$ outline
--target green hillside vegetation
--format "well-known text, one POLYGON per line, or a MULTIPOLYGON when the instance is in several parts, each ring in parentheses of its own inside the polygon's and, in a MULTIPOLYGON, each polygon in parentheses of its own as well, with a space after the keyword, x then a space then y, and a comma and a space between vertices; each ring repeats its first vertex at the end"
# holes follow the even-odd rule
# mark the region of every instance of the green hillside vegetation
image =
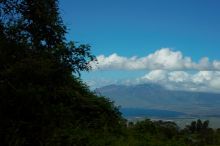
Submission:
POLYGON ((220 129, 214 130, 208 126, 210 121, 206 121, 202 122, 201 120, 194 121, 189 125, 188 125, 183 129, 179 129, 177 125, 173 122, 165 121, 154 121, 154 122, 148 119, 146 119, 146 120, 135 123, 129 122, 125 130, 127 134, 126 136, 126 140, 121 142, 119 145, 118 143, 115 145, 136 146, 219 146, 220 144, 220 129))
POLYGON ((98 96, 90 90, 80 79, 80 71, 90 71, 89 61, 95 61, 95 57, 91 54, 89 45, 79 44, 72 42, 68 42, 65 38, 66 28, 59 15, 58 4, 58 0, 1 0, 0 3, 0 146, 108 146, 158 146, 211 145, 220 145, 220 130, 214 130, 208 127, 208 122, 197 121, 180 131, 175 123, 158 121, 154 122, 147 120, 135 123, 128 123, 121 115, 118 109, 113 102, 104 97, 98 96))

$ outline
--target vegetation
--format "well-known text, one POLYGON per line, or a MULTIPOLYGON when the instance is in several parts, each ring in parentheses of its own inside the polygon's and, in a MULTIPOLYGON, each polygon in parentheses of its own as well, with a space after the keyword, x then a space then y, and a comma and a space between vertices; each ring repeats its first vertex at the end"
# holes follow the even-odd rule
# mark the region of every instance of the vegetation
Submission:
POLYGON ((131 123, 133 122, 128 123, 126 130, 125 130, 127 134, 126 136, 126 140, 117 145, 123 145, 128 146, 126 145, 139 146, 219 146, 220 144, 220 129, 214 130, 211 128, 209 128, 209 121, 205 121, 203 122, 200 120, 194 121, 183 129, 179 129, 177 125, 173 122, 167 121, 152 121, 148 119, 145 119, 147 120, 136 122, 138 123, 131 123))
POLYGON ((104 140, 101 135, 101 133, 111 134, 119 129, 121 118, 120 114, 115 106, 106 98, 97 96, 89 90, 87 86, 81 81, 78 75, 82 71, 86 71, 90 69, 89 62, 95 60, 94 56, 90 52, 90 47, 87 45, 78 45, 73 42, 67 42, 65 39, 66 28, 63 24, 58 12, 58 4, 56 0, 40 0, 36 1, 30 0, 3 0, 0 4, 1 15, 0 24, 0 103, 0 145, 10 145, 14 146, 19 145, 84 145, 94 143, 93 137, 95 133, 100 133, 100 140, 104 140))
POLYGON ((148 120, 135 123, 130 122, 128 123, 122 117, 117 107, 110 101, 106 98, 95 95, 81 80, 79 76, 81 71, 87 71, 90 69, 89 62, 95 60, 95 57, 91 54, 89 45, 79 45, 73 42, 66 42, 65 37, 66 29, 59 15, 57 0, 1 0, 0 3, 0 146, 58 146, 62 145, 69 146, 102 146, 106 145, 119 146, 140 146, 145 145, 156 146, 213 145, 220 145, 220 130, 215 131, 208 127, 208 121, 203 122, 199 120, 193 123, 180 131, 175 123, 159 121, 155 122, 148 120))

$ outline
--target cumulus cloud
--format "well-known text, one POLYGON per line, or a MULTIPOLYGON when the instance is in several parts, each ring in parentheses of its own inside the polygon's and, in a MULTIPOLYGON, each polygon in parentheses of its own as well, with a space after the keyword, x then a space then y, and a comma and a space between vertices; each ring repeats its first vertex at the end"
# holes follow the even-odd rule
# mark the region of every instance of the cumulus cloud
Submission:
POLYGON ((215 79, 210 81, 210 86, 218 90, 220 89, 220 78, 215 79))
POLYGON ((216 60, 215 60, 211 62, 208 57, 201 58, 199 62, 196 62, 192 61, 191 57, 183 56, 182 52, 178 51, 174 51, 168 48, 162 48, 162 49, 155 51, 155 52, 144 57, 140 57, 134 56, 129 58, 127 57, 119 56, 119 55, 115 53, 109 56, 107 56, 101 55, 97 57, 98 63, 99 64, 91 63, 91 64, 94 70, 99 70, 97 69, 106 70, 174 70, 205 70, 209 70, 216 71, 220 70, 220 61, 216 60))
POLYGON ((214 60, 213 63, 214 68, 217 68, 215 69, 220 70, 220 61, 218 61, 214 60))
POLYGON ((169 81, 173 82, 182 83, 180 82, 185 82, 189 80, 190 76, 189 74, 183 71, 172 71, 174 72, 170 72, 168 78, 169 81))
POLYGON ((167 72, 163 70, 154 70, 150 72, 141 78, 144 80, 146 80, 154 82, 159 82, 163 81, 167 79, 167 72))
MULTIPOLYGON (((220 92, 220 60, 216 60, 210 61, 208 57, 202 57, 198 62, 193 61, 191 57, 185 56, 179 51, 175 51, 169 48, 163 48, 143 57, 139 57, 135 56, 131 57, 127 57, 121 56, 115 53, 109 56, 101 55, 97 57, 98 63, 99 64, 91 63, 94 70, 112 70, 135 71, 140 70, 148 72, 144 76, 133 79, 125 79, 118 81, 114 81, 114 83, 120 84, 127 84, 127 85, 131 84, 152 83, 156 83, 166 87, 166 88, 174 90, 200 91, 207 92, 220 92)), ((92 83, 90 84, 105 85, 111 82, 101 81, 100 82, 100 78, 96 83, 92 83)), ((117 78, 120 79, 120 77, 117 78)))
POLYGON ((119 84, 132 85, 149 83, 153 83, 158 84, 170 90, 181 90, 190 91, 211 92, 216 92, 220 93, 220 71, 179 71, 159 70, 151 70, 144 75, 140 77, 134 78, 127 78, 123 79, 119 77, 119 78, 114 80, 110 79, 105 79, 104 77, 96 78, 91 79, 86 81, 89 86, 93 89, 112 84, 119 84))
POLYGON ((136 80, 136 84, 145 83, 155 83, 160 84, 168 88, 168 89, 179 90, 197 91, 214 92, 219 92, 220 86, 220 71, 199 71, 195 73, 191 73, 184 71, 172 71, 158 70, 154 70, 152 71, 151 71, 142 77, 141 77, 136 80))

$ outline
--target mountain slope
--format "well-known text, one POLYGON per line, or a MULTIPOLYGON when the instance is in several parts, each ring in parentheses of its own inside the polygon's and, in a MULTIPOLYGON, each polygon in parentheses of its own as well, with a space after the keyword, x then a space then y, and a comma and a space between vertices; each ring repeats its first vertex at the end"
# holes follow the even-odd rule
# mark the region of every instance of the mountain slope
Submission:
POLYGON ((99 94, 103 95, 109 98, 114 101, 118 105, 122 106, 124 108, 145 108, 158 109, 175 111, 182 112, 189 114, 204 115, 217 115, 220 110, 220 94, 214 93, 194 92, 184 91, 180 91, 168 90, 159 85, 153 84, 143 84, 139 85, 134 85, 130 86, 120 85, 111 85, 96 89, 95 92, 99 94))

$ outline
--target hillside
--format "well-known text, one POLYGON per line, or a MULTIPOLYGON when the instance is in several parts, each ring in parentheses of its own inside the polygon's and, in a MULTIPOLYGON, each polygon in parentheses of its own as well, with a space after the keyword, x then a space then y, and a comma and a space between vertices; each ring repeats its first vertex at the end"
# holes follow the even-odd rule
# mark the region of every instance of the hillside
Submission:
POLYGON ((110 98, 112 100, 118 105, 124 108, 140 108, 168 110, 180 112, 183 112, 187 114, 198 115, 206 115, 219 116, 220 106, 220 94, 214 93, 194 92, 184 91, 180 91, 168 90, 163 87, 159 85, 153 84, 142 84, 140 85, 133 85, 129 86, 123 85, 111 85, 96 89, 95 92, 110 98))

